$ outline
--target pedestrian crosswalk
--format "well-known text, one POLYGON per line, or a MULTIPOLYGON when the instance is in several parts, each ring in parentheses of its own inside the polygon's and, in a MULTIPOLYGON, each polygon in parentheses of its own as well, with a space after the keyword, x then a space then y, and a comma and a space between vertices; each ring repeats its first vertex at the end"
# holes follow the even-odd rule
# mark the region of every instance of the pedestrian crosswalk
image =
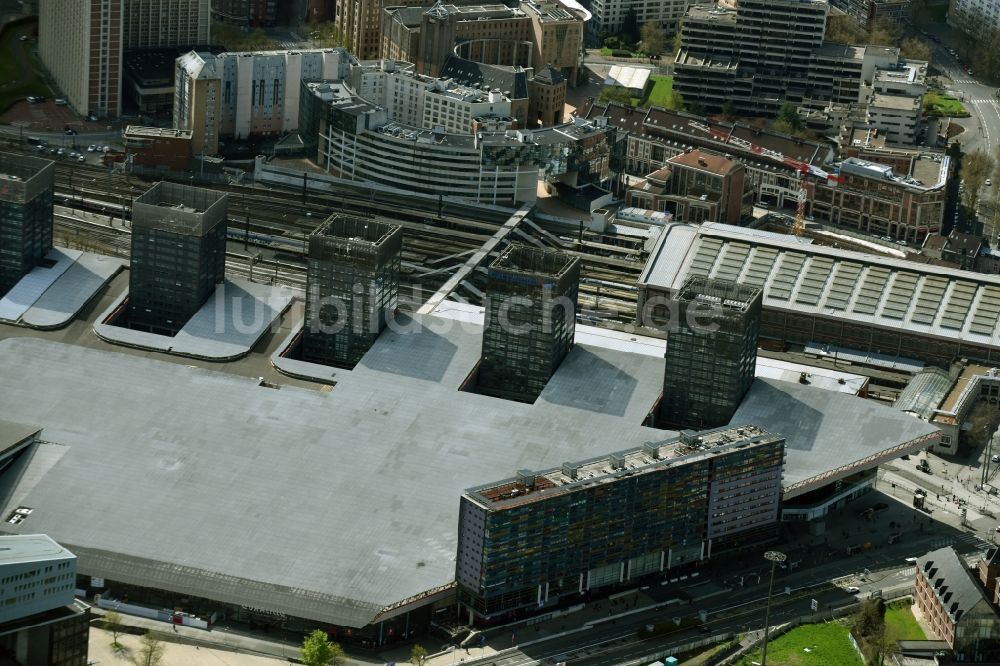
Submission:
POLYGON ((983 98, 981 99, 974 99, 968 100, 972 103, 979 104, 983 103, 988 104, 993 104, 997 103, 997 100, 992 98, 983 98))
POLYGON ((989 544, 976 535, 971 533, 964 533, 954 537, 944 537, 936 538, 931 541, 931 550, 945 547, 950 545, 963 546, 974 549, 981 549, 989 547, 989 544))
POLYGON ((974 79, 953 79, 953 82, 963 84, 977 83, 979 82, 974 79))

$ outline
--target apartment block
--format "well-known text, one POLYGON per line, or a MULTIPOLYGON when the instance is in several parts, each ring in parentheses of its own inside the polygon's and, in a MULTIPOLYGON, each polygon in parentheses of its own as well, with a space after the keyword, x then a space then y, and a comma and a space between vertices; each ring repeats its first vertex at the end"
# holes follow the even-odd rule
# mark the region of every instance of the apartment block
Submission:
MULTIPOLYGON (((991 569, 988 565, 979 571, 986 574, 986 580, 978 581, 961 556, 950 546, 927 553, 917 559, 914 601, 936 636, 948 643, 952 650, 956 661, 976 663, 993 662, 1000 658, 1000 617, 991 602, 993 592, 987 593, 983 586, 988 580, 991 569)), ((987 559, 996 554, 991 552, 987 559)))
POLYGON ((53 221, 53 197, 55 166, 53 162, 29 156, 0 153, 0 297, 43 260, 52 247, 53 221))
POLYGON ((720 427, 728 424, 754 380, 763 293, 759 288, 726 281, 691 276, 668 302, 652 304, 654 321, 659 320, 668 333, 665 360, 664 389, 659 411, 659 423, 662 427, 698 429, 720 427))
POLYGON ((256 28, 275 25, 279 19, 279 13, 278 0, 215 0, 211 12, 219 19, 234 24, 247 26, 256 28))
POLYGON ((667 29, 674 30, 689 8, 698 0, 665 0, 655 3, 629 3, 622 0, 591 0, 588 6, 594 17, 588 22, 588 30, 595 36, 618 33, 622 31, 625 19, 630 9, 635 9, 637 25, 642 25, 649 21, 653 21, 667 29))
POLYGON ((557 251, 512 244, 488 268, 487 305, 477 389, 481 393, 529 403, 534 402, 573 345, 574 340, 580 267, 578 259, 557 251))
POLYGON ((211 14, 211 0, 124 0, 123 25, 122 41, 125 49, 142 49, 204 44, 210 43, 211 14))
MULTIPOLYGON (((0 652, 14 659, 11 663, 45 666, 84 666, 88 663, 89 607, 75 600, 77 564, 76 556, 44 534, 0 535, 0 598, 4 599, 0 617, 0 652)), ((14 522, 20 514, 16 513, 6 522, 14 522)), ((16 511, 25 511, 30 514, 31 509, 21 508, 16 511)))
POLYGON ((317 49, 313 50, 217 54, 201 51, 192 51, 176 60, 173 118, 175 129, 192 130, 192 149, 195 154, 216 155, 222 138, 242 140, 250 136, 275 136, 298 129, 300 82, 305 79, 342 79, 346 77, 348 64, 356 61, 345 49, 317 49))
POLYGON ((210 39, 210 0, 39 0, 39 55, 65 97, 77 112, 105 117, 116 117, 121 114, 122 102, 123 51, 127 49, 157 48, 208 43, 210 39))
POLYGON ((989 35, 991 31, 1000 30, 1000 0, 951 0, 947 20, 950 25, 981 37, 989 35))
POLYGON ((122 63, 124 9, 123 0, 39 0, 39 56, 63 95, 77 112, 83 114, 94 114, 101 117, 117 117, 121 112, 122 63))
POLYGON ((862 100, 862 83, 870 80, 876 67, 887 67, 899 61, 898 49, 874 46, 862 47, 823 43, 829 7, 826 0, 741 0, 734 9, 723 5, 694 5, 685 14, 681 36, 682 45, 675 59, 674 89, 682 94, 687 103, 696 102, 709 111, 718 111, 730 100, 739 113, 747 115, 775 115, 785 102, 809 108, 823 109, 830 104, 853 104, 862 100))
POLYGON ((675 438, 544 471, 519 470, 516 477, 466 490, 461 499, 456 574, 460 601, 475 622, 494 621, 520 610, 570 605, 603 588, 642 585, 667 572, 679 571, 749 542, 757 545, 773 536, 779 515, 785 440, 752 424, 743 427, 696 433, 687 430, 675 438))
POLYGON ((854 22, 866 31, 870 31, 877 26, 900 27, 909 17, 911 0, 830 0, 831 6, 841 11, 852 18, 854 22))
POLYGON ((721 222, 729 224, 739 224, 745 206, 749 210, 750 200, 745 195, 745 167, 730 155, 722 155, 695 149, 673 156, 666 160, 665 165, 631 187, 626 194, 626 201, 629 206, 670 213, 675 220, 698 223, 707 222, 721 222))
POLYGON ((307 273, 305 321, 302 342, 302 356, 304 360, 340 367, 350 368, 359 362, 386 325, 397 303, 403 232, 401 226, 353 216, 336 214, 326 220, 309 238, 307 273))
POLYGON ((228 194, 164 181, 156 184, 135 200, 133 207, 128 309, 128 323, 130 327, 173 336, 201 308, 225 277, 225 261, 228 194))
POLYGON ((575 85, 583 42, 583 19, 579 14, 557 1, 522 2, 514 6, 499 4, 488 5, 436 4, 430 8, 410 6, 389 6, 382 11, 380 57, 405 60, 415 63, 418 73, 435 76, 440 75, 447 61, 454 55, 484 65, 541 69, 547 66, 556 69, 567 79, 570 85, 575 85))

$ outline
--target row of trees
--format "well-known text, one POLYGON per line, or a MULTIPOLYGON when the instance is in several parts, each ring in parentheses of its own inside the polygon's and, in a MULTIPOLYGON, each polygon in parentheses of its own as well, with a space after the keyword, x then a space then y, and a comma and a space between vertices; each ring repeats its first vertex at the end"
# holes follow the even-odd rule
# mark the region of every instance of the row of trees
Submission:
POLYGON ((972 212, 976 211, 980 203, 981 191, 987 178, 991 178, 997 183, 990 191, 988 205, 984 206, 985 218, 981 219, 989 236, 994 236, 1000 228, 1000 145, 997 145, 995 154, 991 155, 981 149, 963 156, 960 176, 964 183, 964 189, 962 193, 962 203, 968 211, 972 212))
POLYGON ((951 23, 965 34, 958 46, 958 52, 974 71, 977 77, 983 77, 994 81, 1000 78, 1000 48, 996 48, 1000 41, 1000 30, 973 16, 956 12, 953 8, 950 14, 951 23))
POLYGON ((126 649, 118 640, 119 635, 126 632, 127 627, 123 623, 122 616, 117 611, 109 610, 103 617, 103 628, 113 634, 112 648, 118 653, 127 659, 135 666, 163 666, 164 645, 152 635, 147 633, 140 637, 140 648, 132 654, 126 654, 126 649))
MULTIPOLYGON (((346 653, 338 643, 331 641, 327 633, 321 630, 317 629, 306 637, 300 650, 300 661, 306 666, 341 666, 347 663, 346 653)), ((411 650, 410 663, 416 666, 424 663, 428 654, 426 649, 419 645, 414 645, 411 650)))

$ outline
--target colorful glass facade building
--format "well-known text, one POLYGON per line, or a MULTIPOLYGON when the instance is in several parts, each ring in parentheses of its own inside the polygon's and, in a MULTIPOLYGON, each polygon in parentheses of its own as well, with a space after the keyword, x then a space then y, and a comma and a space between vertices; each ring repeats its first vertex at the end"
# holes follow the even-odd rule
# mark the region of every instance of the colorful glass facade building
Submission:
POLYGON ((759 543, 773 535, 779 518, 785 440, 754 425, 697 433, 686 431, 676 438, 541 472, 520 471, 517 477, 467 490, 461 500, 456 574, 460 600, 474 622, 493 622, 519 611, 572 603, 599 588, 632 586, 666 571, 690 566, 747 543, 759 543))

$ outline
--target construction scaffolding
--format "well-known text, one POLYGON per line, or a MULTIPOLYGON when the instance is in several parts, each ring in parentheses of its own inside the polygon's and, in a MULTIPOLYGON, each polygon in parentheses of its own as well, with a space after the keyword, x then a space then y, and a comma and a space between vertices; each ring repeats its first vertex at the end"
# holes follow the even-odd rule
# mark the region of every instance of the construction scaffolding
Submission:
POLYGON ((305 324, 302 342, 302 356, 304 360, 339 367, 350 368, 357 364, 375 341, 397 304, 402 244, 402 226, 350 215, 335 214, 326 220, 309 238, 305 324))
POLYGON ((488 275, 486 313, 481 360, 476 388, 482 393, 529 403, 536 399, 573 345, 580 271, 579 260, 559 251, 511 244, 489 267, 488 275))

